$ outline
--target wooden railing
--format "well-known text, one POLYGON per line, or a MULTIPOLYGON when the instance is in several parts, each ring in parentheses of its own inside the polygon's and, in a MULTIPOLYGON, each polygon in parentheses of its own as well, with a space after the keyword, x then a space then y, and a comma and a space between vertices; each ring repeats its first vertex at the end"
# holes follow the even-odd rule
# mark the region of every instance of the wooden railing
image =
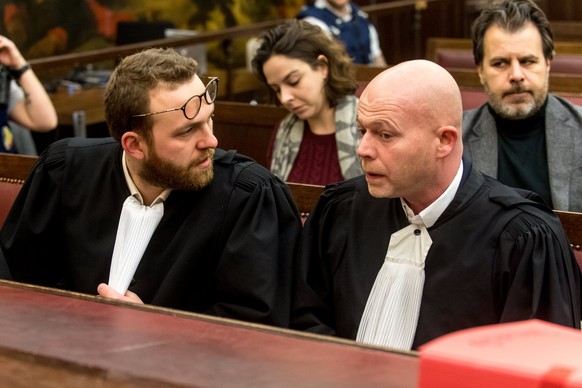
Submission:
MULTIPOLYGON (((99 63, 109 61, 116 61, 126 56, 151 47, 179 47, 218 41, 229 41, 235 38, 257 35, 262 31, 273 27, 282 22, 282 19, 254 23, 250 25, 231 27, 216 31, 200 32, 193 36, 167 38, 139 43, 125 45, 72 53, 30 60, 31 65, 42 79, 43 74, 50 74, 56 70, 64 68, 71 69, 81 65, 99 63)), ((403 12, 415 12, 414 23, 409 26, 413 34, 406 36, 397 36, 398 39, 409 40, 411 35, 415 46, 422 43, 420 38, 422 21, 422 13, 433 5, 446 3, 452 0, 401 0, 387 2, 361 7, 373 18, 377 18, 392 15, 398 15, 403 12)), ((225 65, 229 66, 229 58, 227 57, 225 65)), ((422 52, 418 51, 418 57, 422 57, 422 52)), ((385 36, 380 36, 381 40, 388 38, 385 36)), ((228 43, 225 47, 229 47, 228 43)))
POLYGON ((175 37, 106 48, 66 54, 31 60, 30 62, 34 69, 39 72, 51 70, 55 67, 74 67, 83 64, 87 64, 122 58, 133 53, 152 47, 178 47, 215 41, 257 34, 266 29, 271 28, 278 24, 281 20, 272 20, 258 23, 246 26, 238 26, 224 29, 219 31, 201 32, 194 36, 182 37, 175 37))
MULTIPOLYGON (((433 37, 428 39, 425 58, 440 64, 445 67, 463 68, 476 69, 473 58, 472 43, 470 39, 458 38, 451 38, 433 37)), ((554 41, 556 53, 552 62, 551 74, 566 74, 575 76, 582 74, 582 41, 554 41)))
POLYGON ((62 77, 72 69, 82 65, 111 62, 109 66, 113 67, 116 62, 126 56, 151 47, 179 47, 218 41, 225 41, 224 47, 227 58, 224 65, 226 72, 224 83, 229 100, 233 92, 232 84, 234 69, 228 53, 231 40, 236 38, 255 35, 266 29, 271 28, 278 24, 282 20, 272 20, 245 26, 238 26, 210 32, 201 32, 193 36, 168 38, 144 42, 73 53, 66 54, 30 60, 32 66, 41 80, 49 80, 62 77))

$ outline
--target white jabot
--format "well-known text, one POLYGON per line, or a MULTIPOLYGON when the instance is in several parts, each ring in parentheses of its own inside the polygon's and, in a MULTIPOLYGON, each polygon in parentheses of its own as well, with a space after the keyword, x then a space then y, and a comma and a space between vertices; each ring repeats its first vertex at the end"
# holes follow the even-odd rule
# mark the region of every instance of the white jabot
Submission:
POLYGON ((130 190, 131 194, 124 202, 119 221, 112 258, 108 285, 121 294, 125 294, 129 286, 141 259, 157 226, 164 214, 163 202, 170 195, 171 189, 164 190, 154 201, 151 206, 144 205, 142 197, 130 176, 126 162, 126 156, 124 151, 122 159, 122 165, 126 181, 130 190))
POLYGON ((164 211, 163 201, 149 207, 141 204, 134 196, 129 196, 124 203, 120 218, 112 258, 108 285, 121 294, 125 294, 130 284, 131 280, 155 230, 161 219, 164 211))
POLYGON ((366 305, 360 324, 356 341, 404 350, 410 350, 414 338, 424 283, 424 262, 432 241, 423 223, 410 225, 392 234, 385 260, 377 276, 366 305))
POLYGON ((410 224, 391 235, 385 259, 375 281, 367 301, 359 326, 356 340, 360 342, 402 350, 411 350, 417 326, 425 278, 425 261, 432 244, 432 240, 426 227, 431 227, 452 201, 459 187, 462 175, 463 167, 461 163, 457 173, 450 185, 440 197, 428 207, 415 216, 403 199, 402 204, 410 224))

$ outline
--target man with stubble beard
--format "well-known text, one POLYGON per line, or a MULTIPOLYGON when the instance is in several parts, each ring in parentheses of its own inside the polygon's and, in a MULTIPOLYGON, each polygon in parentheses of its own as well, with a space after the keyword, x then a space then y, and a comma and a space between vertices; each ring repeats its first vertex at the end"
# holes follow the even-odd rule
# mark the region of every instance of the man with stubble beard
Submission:
POLYGON ((285 327, 289 320, 291 269, 301 221, 287 186, 268 171, 247 157, 218 149, 213 130, 214 101, 218 92, 218 78, 203 81, 196 73, 198 68, 195 59, 182 56, 170 49, 149 49, 123 59, 112 74, 105 91, 105 116, 112 138, 98 139, 71 138, 55 142, 42 154, 16 200, 0 234, 0 245, 13 280, 133 302, 149 304, 285 327))
POLYGON ((582 211, 582 175, 579 170, 582 165, 582 109, 557 96, 548 93, 549 72, 554 52, 553 37, 549 21, 539 7, 531 0, 506 0, 501 2, 496 2, 483 10, 472 26, 472 32, 474 59, 480 78, 488 97, 488 102, 476 109, 464 112, 463 127, 464 154, 472 159, 476 168, 510 186, 531 190, 541 195, 550 207, 561 210, 582 211))

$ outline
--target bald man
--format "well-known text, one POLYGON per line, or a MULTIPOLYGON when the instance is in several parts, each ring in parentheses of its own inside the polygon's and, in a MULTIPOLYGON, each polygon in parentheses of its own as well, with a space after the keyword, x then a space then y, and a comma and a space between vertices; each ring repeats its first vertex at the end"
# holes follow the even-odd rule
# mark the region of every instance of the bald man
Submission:
POLYGON ((362 93, 357 112, 361 138, 358 152, 366 175, 327 187, 306 224, 300 246, 299 271, 294 296, 292 328, 353 339, 361 342, 404 350, 416 349, 428 341, 450 332, 480 325, 537 318, 572 327, 580 327, 580 273, 567 239, 558 219, 536 194, 510 188, 472 168, 470 161, 462 157, 462 106, 459 88, 448 72, 431 61, 417 60, 397 65, 378 75, 362 93))

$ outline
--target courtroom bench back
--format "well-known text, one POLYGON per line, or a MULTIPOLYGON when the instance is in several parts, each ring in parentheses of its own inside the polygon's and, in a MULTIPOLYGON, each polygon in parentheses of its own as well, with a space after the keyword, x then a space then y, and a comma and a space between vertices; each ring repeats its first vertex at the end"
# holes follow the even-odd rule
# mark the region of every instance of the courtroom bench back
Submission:
POLYGON ((37 159, 37 156, 23 155, 19 155, 0 153, 0 230, 24 182, 37 159))
POLYGON ((239 153, 250 157, 262 165, 268 168, 266 159, 267 149, 272 135, 275 129, 278 124, 288 112, 283 107, 262 104, 254 105, 247 103, 224 101, 215 101, 214 128, 214 133, 218 140, 218 147, 227 150, 234 149, 239 153))

